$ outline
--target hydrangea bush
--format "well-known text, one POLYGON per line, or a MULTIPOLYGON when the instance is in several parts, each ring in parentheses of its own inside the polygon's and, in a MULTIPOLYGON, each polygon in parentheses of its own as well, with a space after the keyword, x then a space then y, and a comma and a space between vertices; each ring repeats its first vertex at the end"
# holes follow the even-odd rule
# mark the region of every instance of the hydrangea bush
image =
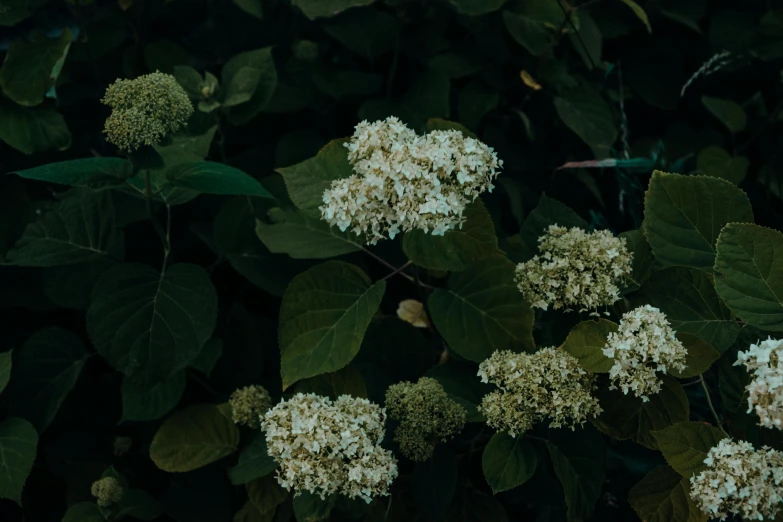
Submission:
POLYGON ((525 520, 560 522, 772 520, 783 518, 783 182, 779 153, 783 104, 783 11, 768 3, 601 0, 58 0, 27 2, 0 0, 0 304, 4 329, 0 359, 0 520, 83 522, 149 520, 168 522, 505 522, 525 520))

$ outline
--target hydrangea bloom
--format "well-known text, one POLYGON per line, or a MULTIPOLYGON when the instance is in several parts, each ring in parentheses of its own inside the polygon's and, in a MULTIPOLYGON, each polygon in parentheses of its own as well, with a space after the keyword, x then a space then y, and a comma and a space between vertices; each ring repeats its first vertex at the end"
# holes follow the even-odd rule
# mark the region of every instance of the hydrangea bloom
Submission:
POLYGON ((626 247, 624 240, 605 230, 588 232, 576 227, 570 229, 552 224, 543 236, 538 238, 540 254, 516 267, 516 280, 519 289, 532 306, 546 310, 550 305, 555 309, 587 311, 610 305, 620 298, 619 282, 631 275, 632 256, 626 247))
POLYGON ((439 382, 433 378, 421 377, 417 383, 405 382, 392 385, 386 392, 386 406, 391 417, 401 422, 395 432, 395 440, 399 443, 402 454, 415 461, 425 461, 431 457, 437 442, 446 442, 458 434, 464 427, 467 413, 464 407, 450 399, 439 382))
POLYGON ((101 507, 109 507, 119 502, 124 497, 124 490, 120 482, 114 477, 104 477, 94 482, 91 487, 91 493, 96 499, 96 504, 101 507))
POLYGON ((606 347, 602 348, 604 355, 615 360, 610 372, 612 383, 611 389, 621 388, 625 395, 630 391, 647 402, 650 394, 657 394, 661 388, 661 380, 656 376, 657 372, 666 373, 669 369, 684 370, 687 351, 676 337, 664 314, 658 309, 649 305, 644 305, 624 314, 620 322, 618 331, 609 334, 606 347))
POLYGON ((386 496, 393 481, 397 475, 397 464, 391 452, 379 446, 384 436, 385 410, 367 400, 344 395, 334 401, 314 394, 299 393, 289 400, 283 400, 265 414, 261 427, 266 433, 268 452, 279 464, 277 479, 280 486, 298 493, 304 490, 324 497, 337 493, 353 498, 358 497, 369 503, 374 496, 386 496))
POLYGON ((769 428, 777 428, 783 430, 783 340, 774 340, 770 338, 758 344, 752 344, 746 352, 739 352, 737 361, 735 365, 744 364, 753 377, 752 381, 745 387, 748 394, 748 413, 755 411, 760 418, 760 425, 769 428))
POLYGON ((783 453, 776 451, 765 446, 756 451, 750 443, 744 441, 734 442, 728 439, 724 439, 709 451, 704 463, 708 468, 690 478, 691 488, 690 495, 699 507, 710 517, 724 520, 732 513, 740 516, 745 520, 773 520, 783 507, 783 453))
POLYGON ((487 418, 488 425, 499 430, 507 431, 513 436, 523 433, 533 427, 535 423, 549 418, 551 427, 573 427, 584 424, 588 417, 597 416, 602 411, 597 400, 592 394, 594 387, 594 377, 580 367, 577 359, 566 352, 555 348, 544 348, 533 354, 498 351, 480 364, 478 374, 483 382, 489 382, 498 386, 499 390, 490 393, 484 397, 479 409, 487 418))
POLYGON ((112 113, 106 121, 104 132, 107 136, 107 140, 126 152, 131 152, 145 145, 149 146, 159 144, 168 134, 177 130, 186 123, 193 112, 193 107, 186 93, 172 75, 155 72, 130 80, 119 79, 108 88, 101 103, 112 107, 112 113))
POLYGON ((233 392, 230 398, 229 404, 230 404, 234 423, 248 426, 252 428, 258 428, 263 414, 272 407, 272 400, 267 390, 261 386, 254 385, 238 389, 233 392))
POLYGON ((357 125, 353 137, 345 145, 348 149, 348 158, 354 170, 354 174, 346 178, 335 180, 323 195, 322 218, 344 231, 350 228, 358 235, 364 235, 369 245, 387 237, 392 238, 399 232, 416 229, 440 235, 462 223, 465 206, 474 200, 483 192, 491 189, 502 163, 490 147, 455 130, 437 130, 420 137, 394 116, 384 120, 371 123, 364 121, 357 125))

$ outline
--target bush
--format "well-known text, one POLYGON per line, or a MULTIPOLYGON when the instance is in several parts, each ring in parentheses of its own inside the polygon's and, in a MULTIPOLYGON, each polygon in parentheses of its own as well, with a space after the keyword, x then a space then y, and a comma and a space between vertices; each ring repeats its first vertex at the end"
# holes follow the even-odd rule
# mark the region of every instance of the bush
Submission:
POLYGON ((783 13, 762 2, 597 0, 38 0, 1 2, 0 141, 0 307, 5 328, 0 355, 0 496, 5 520, 234 522, 322 520, 496 522, 511 520, 693 522, 716 518, 770 519, 781 512, 783 484, 783 172, 781 164, 783 13))

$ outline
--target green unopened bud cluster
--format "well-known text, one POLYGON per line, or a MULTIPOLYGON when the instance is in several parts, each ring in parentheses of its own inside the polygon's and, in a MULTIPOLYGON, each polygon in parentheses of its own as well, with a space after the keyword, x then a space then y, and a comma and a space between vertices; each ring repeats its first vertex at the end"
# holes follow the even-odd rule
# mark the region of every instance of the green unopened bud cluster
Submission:
POLYGON ((230 400, 230 404, 234 423, 244 425, 255 429, 260 428, 261 418, 272 406, 272 401, 268 392, 263 386, 253 385, 235 390, 232 394, 230 400))
POLYGON ((193 107, 186 93, 172 75, 155 72, 130 80, 119 79, 108 87, 102 102, 112 108, 112 113, 106 121, 104 131, 109 141, 125 152, 131 152, 141 147, 159 144, 168 134, 176 131, 185 124, 193 112, 193 107))
POLYGON ((124 490, 119 480, 110 476, 108 477, 104 477, 94 482, 91 487, 91 494, 96 498, 96 502, 99 507, 109 507, 119 502, 122 498, 124 494, 124 490))
POLYGON ((462 406, 450 399, 439 382, 433 378, 421 377, 417 383, 403 382, 390 386, 386 394, 386 407, 390 416, 400 422, 395 432, 395 440, 400 446, 401 452, 410 459, 416 461, 424 461, 430 458, 437 443, 449 441, 462 430, 466 421, 466 411, 462 406))

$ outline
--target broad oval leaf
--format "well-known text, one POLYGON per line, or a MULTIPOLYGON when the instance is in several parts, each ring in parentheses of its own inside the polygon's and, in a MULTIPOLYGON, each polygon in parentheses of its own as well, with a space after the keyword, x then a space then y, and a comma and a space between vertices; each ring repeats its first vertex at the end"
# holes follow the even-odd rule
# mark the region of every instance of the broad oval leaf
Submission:
POLYGON ((235 452, 239 443, 239 432, 234 423, 220 412, 216 405, 195 405, 175 413, 165 421, 153 438, 150 448, 150 457, 159 469, 170 472, 185 472, 192 471, 207 465, 235 452))
POLYGON ((632 273, 630 279, 626 280, 622 288, 624 294, 639 289, 651 274, 654 263, 654 258, 648 242, 641 230, 630 230, 620 234, 619 237, 625 239, 627 248, 632 255, 632 273))
POLYGON ((569 333, 561 348, 579 360, 580 366, 586 370, 596 373, 608 373, 615 361, 604 355, 602 349, 606 346, 608 335, 617 331, 618 325, 614 322, 603 319, 584 321, 576 325, 569 333))
POLYGON ((667 463, 686 479, 706 469, 704 462, 710 449, 715 446, 722 440, 728 436, 722 431, 705 423, 699 422, 682 422, 659 431, 652 432, 667 463))
POLYGON ((722 122, 731 133, 737 133, 745 129, 747 122, 747 116, 742 106, 732 100, 703 96, 702 102, 709 112, 722 122))
POLYGON ((275 477, 270 476, 266 476, 252 481, 246 485, 246 490, 250 501, 261 514, 274 514, 278 505, 285 501, 288 496, 288 491, 282 488, 278 483, 275 477))
POLYGON ((243 124, 248 122, 264 109, 271 99, 277 86, 277 73, 271 51, 271 46, 265 48, 243 52, 231 58, 225 65, 222 72, 222 85, 230 88, 229 93, 237 104, 228 108, 228 118, 234 124, 243 124), (245 96, 250 93, 249 99, 245 96))
POLYGON ((231 195, 245 195, 272 198, 271 194, 255 179, 241 170, 216 162, 203 161, 192 163, 186 163, 174 166, 166 170, 166 176, 171 186, 189 189, 208 194, 231 195))
POLYGON ((534 312, 524 299, 514 283, 514 264, 504 257, 496 256, 474 263, 461 272, 451 274, 447 289, 436 289, 429 298, 428 305, 434 325, 453 350, 461 356, 476 362, 485 361, 495 350, 530 351, 536 347, 532 335, 534 312))
POLYGON ((281 349, 281 370, 284 389, 299 380, 340 369, 350 363, 358 352, 367 327, 379 306, 385 290, 385 280, 373 284, 364 272, 353 265, 337 261, 330 261, 312 268, 294 278, 284 295, 281 307, 279 336, 281 349))
POLYGON ((334 494, 322 499, 319 495, 304 491, 293 498, 293 508, 295 517, 297 522, 317 522, 323 520, 328 520, 337 500, 334 494))
POLYGON ((162 274, 145 265, 135 264, 123 264, 107 272, 96 285, 91 305, 87 313, 87 329, 97 350, 111 365, 131 379, 150 384, 165 380, 184 368, 193 360, 210 337, 216 322, 217 298, 215 289, 203 268, 188 264, 179 264, 168 267, 162 274))
POLYGON ((29 169, 13 172, 18 176, 29 179, 74 186, 85 186, 91 188, 97 188, 121 184, 133 175, 132 166, 126 159, 105 157, 98 157, 94 158, 87 158, 51 163, 29 169))
POLYGON ((677 332, 676 337, 687 351, 685 362, 686 368, 681 371, 671 368, 669 369, 669 373, 674 376, 681 379, 695 377, 700 375, 710 369, 713 363, 719 359, 721 354, 711 345, 702 339, 691 334, 677 332))
POLYGON ((12 500, 21 506, 21 495, 27 478, 33 466, 37 449, 38 435, 32 424, 23 419, 11 417, 0 423, 0 467, 3 471, 0 475, 0 497, 12 500))
POLYGON ((61 522, 105 522, 106 519, 98 507, 95 502, 88 502, 86 501, 77 503, 69 507, 64 516, 61 522))
POLYGON ((608 157, 611 148, 618 136, 617 125, 614 120, 612 109, 599 93, 589 88, 581 87, 581 88, 563 93, 554 100, 556 110, 558 115, 565 125, 581 138, 587 145, 591 147, 596 157, 601 158, 608 157))
POLYGON ((10 101, 0 99, 0 138, 9 145, 27 155, 48 150, 64 150, 70 147, 71 141, 71 134, 62 115, 51 109, 38 107, 34 108, 28 108, 22 107, 10 101))
POLYGON ((504 432, 499 432, 492 437, 484 450, 482 458, 482 464, 484 475, 492 490, 496 494, 513 488, 524 483, 532 477, 536 469, 537 463, 537 454, 529 441, 523 437, 513 437, 504 432))
POLYGON ((277 464, 273 458, 268 453, 266 439, 264 433, 257 433, 248 445, 244 448, 240 454, 238 464, 229 470, 229 476, 231 483, 236 485, 247 483, 255 479, 268 475, 277 468, 277 464))
POLYGON ((180 371, 168 379, 151 385, 138 383, 126 377, 123 381, 121 390, 122 400, 122 421, 151 421, 162 417, 172 410, 179 402, 185 389, 186 383, 186 376, 184 371, 180 371))
POLYGON ((716 280, 715 284, 718 294, 735 314, 750 325, 764 330, 783 331, 783 233, 753 224, 731 223, 724 228, 718 240, 718 253, 715 263, 716 280))
POLYGON ((749 200, 744 192, 728 181, 706 176, 686 176, 655 171, 646 192, 643 229, 658 263, 665 267, 672 266, 689 266, 711 272, 715 261, 716 243, 721 229, 729 222, 753 222, 753 215, 749 200))
POLYGON ((275 222, 271 224, 256 219, 256 233, 258 237, 271 253, 286 254, 295 259, 324 259, 358 251, 363 248, 359 237, 348 232, 342 232, 336 227, 332 227, 324 221, 311 218, 293 211, 287 211, 278 208, 270 210, 269 215, 275 222))
POLYGON ((738 186, 745 177, 750 163, 749 158, 742 156, 732 157, 727 151, 720 147, 716 146, 709 146, 699 152, 697 159, 697 169, 700 174, 724 179, 733 183, 738 186))
POLYGON ((680 476, 675 470, 668 466, 664 466, 653 470, 630 490, 628 496, 628 501, 640 518, 646 522, 707 522, 707 517, 690 497, 690 487, 689 480, 680 476))

